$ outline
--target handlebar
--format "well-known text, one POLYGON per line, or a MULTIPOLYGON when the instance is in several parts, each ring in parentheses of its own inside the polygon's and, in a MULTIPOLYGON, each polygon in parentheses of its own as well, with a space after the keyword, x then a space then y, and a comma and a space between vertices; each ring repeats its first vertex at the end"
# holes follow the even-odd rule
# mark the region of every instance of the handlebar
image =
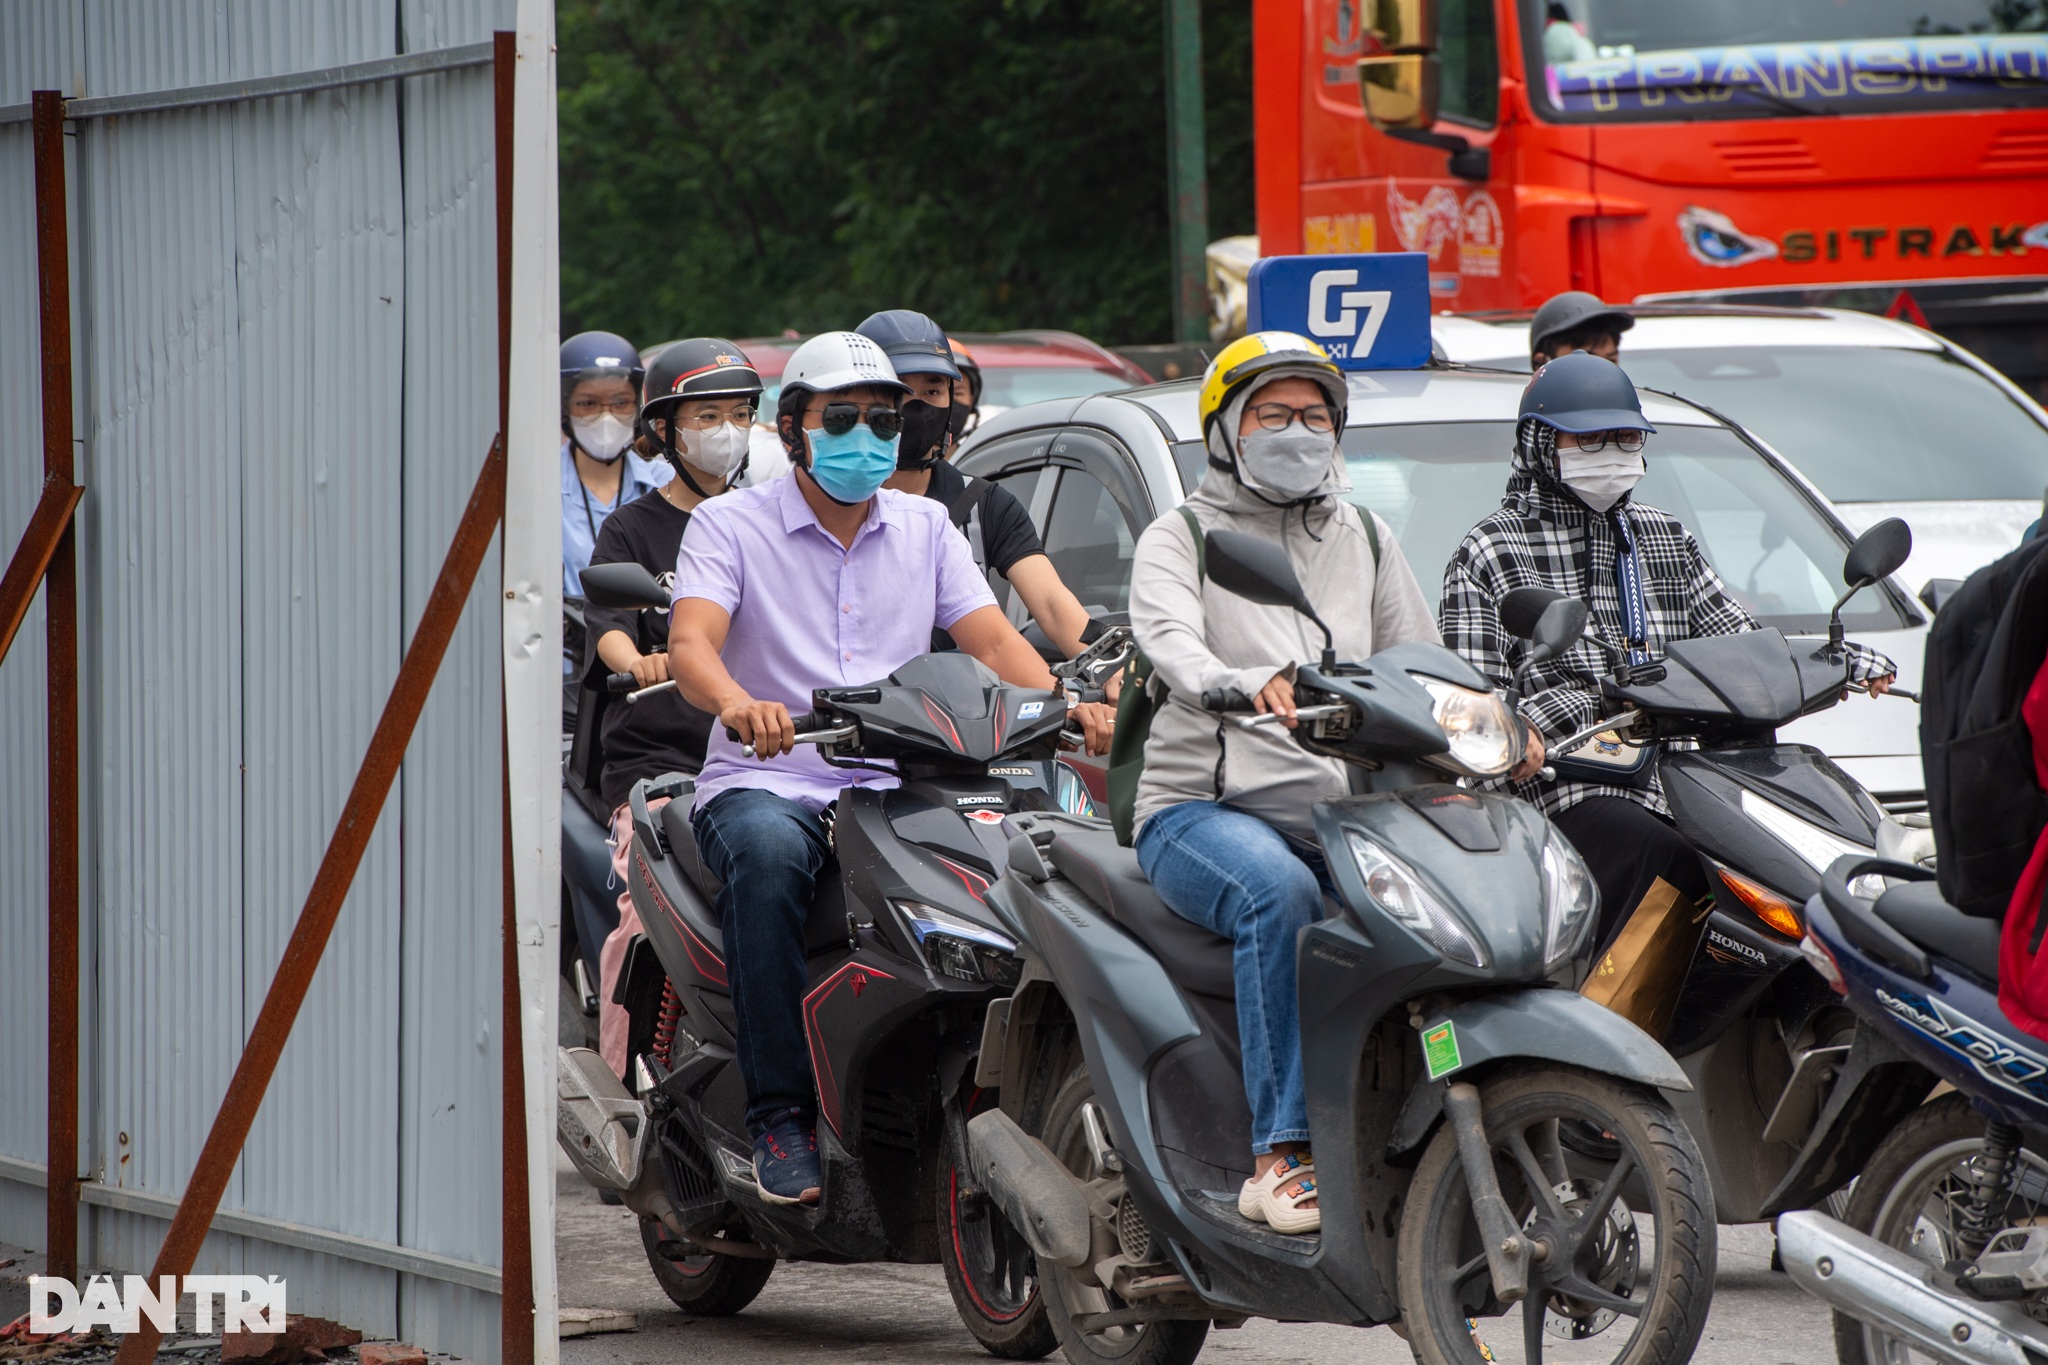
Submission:
MULTIPOLYGON (((840 724, 829 716, 813 712, 791 715, 796 742, 828 746, 859 737, 859 727, 851 722, 840 724)), ((733 727, 728 726, 723 728, 727 741, 737 743, 741 742, 741 737, 733 727)), ((742 746, 742 753, 749 758, 760 757, 753 745, 749 743, 742 746)))
POLYGON ((630 691, 635 688, 636 679, 631 672, 614 672, 607 675, 606 681, 607 691, 614 693, 620 693, 630 691))
POLYGON ((1202 709, 1213 712, 1246 711, 1254 709, 1253 700, 1237 688, 1208 689, 1202 694, 1201 703, 1202 709))

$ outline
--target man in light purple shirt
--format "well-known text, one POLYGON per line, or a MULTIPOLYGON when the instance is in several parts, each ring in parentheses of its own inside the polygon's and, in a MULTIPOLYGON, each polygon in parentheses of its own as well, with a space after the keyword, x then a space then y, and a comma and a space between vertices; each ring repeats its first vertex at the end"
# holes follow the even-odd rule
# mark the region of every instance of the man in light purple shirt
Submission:
MULTIPOLYGON (((776 422, 795 469, 791 476, 703 503, 691 520, 679 551, 669 643, 670 670, 688 702, 719 717, 698 783, 693 825, 705 867, 723 883, 717 899, 736 1021, 737 1060, 746 1088, 756 1177, 764 1199, 778 1203, 814 1203, 820 1195, 813 1083, 801 1012, 807 978, 802 929, 830 846, 819 813, 849 785, 893 785, 891 774, 831 769, 809 745, 795 754, 791 710, 807 711, 813 689, 875 683, 928 649, 933 628, 948 630, 959 647, 1014 685, 1050 690, 1055 684, 1044 663, 1002 614, 942 505, 880 486, 895 471, 901 385, 880 347, 856 333, 826 333, 797 348, 785 371, 776 422)), ((1108 709, 1084 706, 1080 716, 1093 753, 1107 749, 1108 709)))

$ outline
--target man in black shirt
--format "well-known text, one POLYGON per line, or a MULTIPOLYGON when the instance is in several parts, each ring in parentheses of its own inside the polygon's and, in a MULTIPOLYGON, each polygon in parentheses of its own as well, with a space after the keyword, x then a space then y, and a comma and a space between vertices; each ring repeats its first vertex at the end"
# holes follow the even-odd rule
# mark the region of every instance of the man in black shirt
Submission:
MULTIPOLYGON (((739 347, 712 337, 673 342, 647 368, 642 420, 650 450, 672 464, 677 477, 614 512, 600 528, 590 563, 635 562, 648 569, 665 588, 672 581, 683 534, 697 505, 729 488, 745 471, 753 419, 763 384, 739 347)), ((612 998, 630 940, 642 930, 625 883, 632 826, 627 800, 636 782, 676 771, 694 773, 700 769, 714 718, 690 705, 673 687, 631 703, 614 696, 603 717, 601 799, 612 812, 613 866, 619 889, 619 926, 606 940, 600 955, 600 1054, 624 1078, 630 1020, 612 998)), ((632 673, 638 689, 670 681, 666 648, 670 622, 667 611, 590 608, 585 611, 594 672, 632 673)))
MULTIPOLYGON (((897 472, 884 486, 940 501, 968 540, 977 566, 1006 580, 1053 644, 1070 658, 1081 652, 1092 617, 1059 577, 1025 508, 1008 490, 989 481, 966 477, 948 462, 971 409, 955 404, 955 381, 961 378, 948 338, 932 319, 910 310, 891 310, 871 315, 857 330, 880 345, 911 393, 902 406, 903 425, 897 472)), ((935 638, 935 647, 951 648, 951 641, 935 638)))

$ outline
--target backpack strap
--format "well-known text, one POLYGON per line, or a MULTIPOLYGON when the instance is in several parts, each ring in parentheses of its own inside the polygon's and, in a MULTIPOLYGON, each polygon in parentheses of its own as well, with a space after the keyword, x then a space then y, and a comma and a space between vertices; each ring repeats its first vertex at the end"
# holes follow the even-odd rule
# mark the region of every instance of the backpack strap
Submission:
POLYGON ((1381 544, 1374 515, 1368 507, 1358 503, 1352 503, 1354 507, 1360 514, 1374 564, 1376 570, 1380 568, 1382 560, 1381 544))
MULTIPOLYGON (((1194 513, 1184 502, 1176 509, 1185 520, 1192 534, 1197 573, 1198 585, 1206 582, 1206 545, 1204 532, 1194 513)), ((1377 550, 1375 541, 1375 557, 1377 562, 1377 550)))
POLYGON ((987 555, 980 516, 981 508, 993 486, 987 479, 967 476, 963 493, 948 510, 949 518, 968 540, 975 566, 984 573, 988 572, 987 555))

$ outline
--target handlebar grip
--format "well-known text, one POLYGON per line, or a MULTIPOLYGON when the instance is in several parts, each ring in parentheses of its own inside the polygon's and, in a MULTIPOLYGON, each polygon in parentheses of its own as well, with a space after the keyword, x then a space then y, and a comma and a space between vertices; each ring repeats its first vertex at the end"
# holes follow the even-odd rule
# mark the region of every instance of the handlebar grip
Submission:
POLYGON ((1202 695, 1202 708, 1214 712, 1253 710, 1253 700, 1237 688, 1208 689, 1202 695))
MULTIPOLYGON (((814 712, 793 714, 791 718, 794 731, 799 738, 813 731, 830 728, 833 722, 829 718, 814 712)), ((741 743, 741 737, 735 728, 726 725, 723 731, 728 742, 741 743)))
POLYGON ((606 682, 608 692, 619 693, 633 690, 638 686, 633 674, 629 672, 614 672, 608 674, 606 682))

